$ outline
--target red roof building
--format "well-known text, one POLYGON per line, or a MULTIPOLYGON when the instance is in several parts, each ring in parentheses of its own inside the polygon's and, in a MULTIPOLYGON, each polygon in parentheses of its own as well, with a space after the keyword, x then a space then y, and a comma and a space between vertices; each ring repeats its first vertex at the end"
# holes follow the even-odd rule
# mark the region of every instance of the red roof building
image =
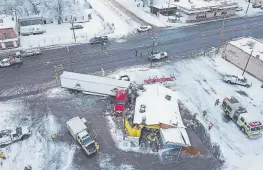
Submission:
POLYGON ((1 50, 9 48, 14 48, 19 47, 19 42, 16 32, 15 33, 14 28, 0 28, 0 48, 1 50))

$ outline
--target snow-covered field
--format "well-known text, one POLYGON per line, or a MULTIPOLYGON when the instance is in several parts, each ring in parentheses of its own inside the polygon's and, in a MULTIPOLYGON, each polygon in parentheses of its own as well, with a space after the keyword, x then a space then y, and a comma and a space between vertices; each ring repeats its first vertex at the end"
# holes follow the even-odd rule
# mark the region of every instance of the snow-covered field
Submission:
POLYGON ((19 170, 23 169, 26 165, 31 165, 33 169, 38 169, 38 170, 47 168, 46 165, 49 165, 49 169, 72 169, 71 164, 75 150, 74 146, 69 145, 64 143, 56 143, 51 139, 51 135, 59 133, 60 127, 56 122, 58 119, 51 115, 45 115, 43 121, 40 122, 41 118, 35 120, 31 120, 31 114, 37 114, 32 112, 24 101, 24 100, 17 99, 15 100, 10 100, 6 102, 1 102, 0 105, 0 129, 7 129, 11 127, 20 126, 31 126, 32 131, 32 135, 28 139, 14 143, 4 148, 1 148, 0 151, 3 152, 6 157, 6 160, 0 160, 2 162, 1 169, 6 170, 19 170), (59 160, 61 161, 54 161, 59 160))
POLYGON ((89 2, 92 7, 92 11, 91 16, 92 14, 92 18, 89 22, 83 23, 75 23, 75 25, 82 25, 84 29, 79 29, 75 30, 76 42, 75 42, 72 29, 70 31, 71 23, 62 23, 61 25, 55 24, 57 23, 51 24, 43 25, 43 27, 46 31, 46 33, 38 35, 21 36, 21 43, 22 47, 26 48, 31 47, 57 45, 62 45, 72 43, 86 43, 95 36, 99 36, 106 35, 112 38, 121 37, 126 35, 135 31, 135 28, 141 26, 123 13, 117 8, 108 1, 98 0, 91 0, 87 2, 89 2))
MULTIPOLYGON (((54 23, 55 24, 51 24, 43 25, 43 27, 46 31, 46 33, 37 35, 23 36, 20 37, 21 41, 21 46, 25 48, 33 47, 37 47, 40 46, 40 47, 58 44, 67 44, 75 42, 72 29, 70 31, 71 25, 70 23, 63 23, 59 25, 54 23)), ((92 17, 93 17, 89 22, 83 23, 76 23, 73 25, 82 25, 84 29, 79 29, 75 30, 76 40, 77 43, 81 43, 88 42, 90 38, 91 38, 96 35, 106 35, 111 32, 111 31, 97 15, 93 14, 92 17)))
POLYGON ((251 88, 248 88, 226 84, 222 80, 222 75, 228 73, 240 75, 242 71, 224 60, 219 55, 215 58, 201 57, 194 59, 185 60, 176 62, 166 65, 161 65, 162 68, 149 69, 145 68, 136 68, 124 70, 118 72, 111 76, 122 75, 128 75, 135 82, 142 83, 144 79, 155 76, 160 77, 175 74, 176 80, 167 84, 179 93, 179 98, 192 113, 198 113, 197 117, 203 125, 207 128, 211 122, 215 125, 209 132, 212 142, 216 143, 220 146, 223 156, 226 161, 225 169, 232 170, 246 170, 255 169, 260 170, 263 164, 261 160, 263 155, 263 138, 256 140, 250 140, 243 134, 233 122, 225 123, 222 118, 222 114, 223 112, 220 106, 214 106, 215 99, 220 99, 221 102, 224 97, 228 97, 235 96, 248 109, 259 113, 263 113, 263 103, 262 88, 260 88, 260 83, 257 79, 245 74, 249 81, 253 84, 251 88), (201 114, 203 110, 207 110, 208 114, 205 119, 201 114), (242 91, 248 95, 248 97, 240 95, 238 92, 242 91))

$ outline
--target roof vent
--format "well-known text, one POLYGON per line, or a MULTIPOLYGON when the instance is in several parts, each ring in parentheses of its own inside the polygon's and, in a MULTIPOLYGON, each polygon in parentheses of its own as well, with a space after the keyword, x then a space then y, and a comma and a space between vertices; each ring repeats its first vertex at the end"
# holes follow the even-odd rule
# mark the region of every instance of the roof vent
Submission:
POLYGON ((146 107, 143 103, 140 107, 140 113, 144 113, 146 109, 146 107))
POLYGON ((166 99, 170 101, 171 100, 171 96, 170 95, 166 95, 165 98, 166 99))

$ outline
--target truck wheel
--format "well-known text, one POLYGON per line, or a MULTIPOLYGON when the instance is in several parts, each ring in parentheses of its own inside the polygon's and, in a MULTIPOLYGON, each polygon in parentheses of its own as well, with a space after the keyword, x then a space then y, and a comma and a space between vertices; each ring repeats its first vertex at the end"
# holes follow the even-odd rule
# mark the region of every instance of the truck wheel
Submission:
POLYGON ((244 127, 240 127, 240 130, 245 134, 246 134, 245 129, 244 127))
POLYGON ((231 81, 229 80, 228 79, 227 83, 231 84, 231 81))
POLYGON ((28 138, 29 136, 30 135, 25 135, 20 139, 24 140, 28 138))
POLYGON ((247 84, 246 85, 245 87, 249 88, 251 86, 247 84))

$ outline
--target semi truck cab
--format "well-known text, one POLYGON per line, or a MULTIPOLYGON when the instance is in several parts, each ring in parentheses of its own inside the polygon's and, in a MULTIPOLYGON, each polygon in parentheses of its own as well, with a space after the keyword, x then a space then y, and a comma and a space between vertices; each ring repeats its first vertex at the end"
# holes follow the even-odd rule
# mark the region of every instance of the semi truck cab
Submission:
POLYGON ((124 111, 126 106, 127 102, 128 89, 116 89, 116 93, 114 107, 114 111, 116 114, 121 113, 124 111))

